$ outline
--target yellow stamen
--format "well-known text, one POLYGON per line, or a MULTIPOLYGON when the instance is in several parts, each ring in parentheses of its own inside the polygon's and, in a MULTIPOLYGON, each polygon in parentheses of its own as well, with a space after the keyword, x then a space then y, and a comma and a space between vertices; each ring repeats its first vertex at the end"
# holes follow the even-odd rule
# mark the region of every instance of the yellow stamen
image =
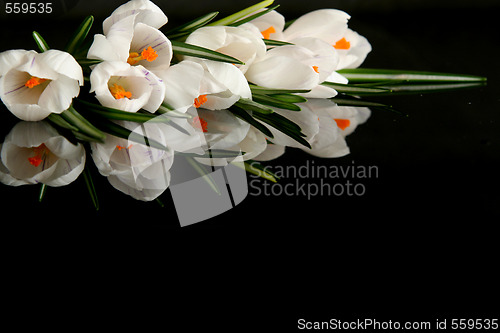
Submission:
POLYGON ((125 97, 130 99, 132 96, 131 92, 125 90, 122 86, 115 84, 113 84, 113 86, 109 88, 109 89, 111 93, 115 99, 120 99, 125 97))
POLYGON ((194 99, 194 106, 197 108, 201 107, 206 101, 207 103, 207 95, 200 95, 199 97, 194 99))
POLYGON ((348 119, 334 119, 337 124, 337 125, 341 130, 345 130, 350 124, 350 120, 348 119))
POLYGON ((261 33, 264 39, 270 39, 271 32, 272 33, 276 33, 275 27, 271 26, 269 28, 263 31, 261 31, 261 33))
POLYGON ((337 49, 348 50, 350 47, 351 46, 349 41, 348 41, 344 38, 342 38, 335 43, 334 48, 337 49))
POLYGON ((201 130, 205 133, 208 132, 208 125, 206 121, 202 118, 198 116, 193 118, 193 127, 194 127, 201 130))
POLYGON ((140 55, 136 52, 130 52, 127 61, 130 65, 134 65, 140 61, 142 60, 146 60, 150 62, 154 61, 158 56, 157 52, 150 46, 147 48, 143 49, 143 50, 140 55))
POLYGON ((49 151, 47 147, 43 143, 37 147, 33 147, 32 150, 34 152, 35 156, 28 158, 29 163, 34 166, 37 167, 44 161, 49 151))
POLYGON ((319 67, 317 66, 312 66, 313 70, 317 73, 319 73, 319 67))
POLYGON ((35 77, 31 77, 30 79, 26 81, 25 86, 31 89, 32 88, 39 85, 40 84, 48 80, 46 79, 35 77))

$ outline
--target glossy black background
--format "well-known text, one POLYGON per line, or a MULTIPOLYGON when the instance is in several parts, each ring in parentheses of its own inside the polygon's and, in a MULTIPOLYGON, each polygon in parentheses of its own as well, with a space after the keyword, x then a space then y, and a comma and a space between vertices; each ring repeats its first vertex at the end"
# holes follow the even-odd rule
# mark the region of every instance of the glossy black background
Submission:
MULTIPOLYGON (((374 48, 362 67, 437 71, 487 76, 489 85, 477 89, 420 95, 386 96, 371 99, 392 105, 409 117, 374 109, 371 118, 347 139, 352 154, 338 159, 316 159, 302 152, 289 149, 286 155, 272 163, 276 165, 304 165, 307 160, 325 164, 378 166, 379 178, 366 181, 367 194, 361 197, 262 197, 250 196, 236 208, 220 216, 186 228, 180 228, 167 193, 162 197, 168 207, 162 209, 154 203, 137 202, 111 188, 106 180, 95 174, 101 206, 100 212, 94 212, 81 179, 65 188, 49 189, 43 203, 37 203, 38 188, 34 187, 13 188, 1 185, 4 238, 14 240, 10 250, 23 248, 34 238, 41 244, 37 249, 54 248, 57 255, 77 247, 79 259, 86 258, 86 253, 102 253, 103 270, 125 256, 142 261, 161 254, 153 267, 171 268, 172 262, 181 261, 193 270, 194 275, 175 270, 169 271, 180 287, 187 280, 206 297, 196 297, 203 310, 230 285, 233 291, 225 303, 234 305, 230 320, 256 323, 247 313, 288 332, 296 328, 296 320, 305 316, 327 321, 333 315, 351 317, 383 314, 395 320, 414 316, 418 312, 406 310, 417 305, 427 320, 464 313, 476 319, 493 308, 487 304, 498 295, 498 275, 492 272, 498 261, 498 233, 496 229, 500 216, 499 174, 500 166, 500 109, 498 13, 498 1, 292 1, 282 0, 279 11, 291 19, 311 10, 329 7, 343 9, 351 13, 350 27, 368 38, 374 48), (391 311, 382 312, 382 304, 391 304, 391 311), (259 306, 248 305, 247 299, 256 299, 259 306), (347 301, 339 295, 348 293, 347 301)), ((100 33, 100 23, 122 1, 79 1, 73 9, 70 1, 65 1, 66 10, 57 8, 52 16, 1 16, 0 51, 15 48, 36 49, 30 33, 37 29, 54 48, 61 48, 84 16, 94 14, 97 18, 92 33, 100 33)), ((172 26, 213 10, 228 14, 254 3, 250 1, 231 2, 219 1, 157 2, 166 13, 172 26)), ((2 106, 0 136, 4 136, 17 120, 2 106)), ((214 325, 228 319, 228 311, 211 317, 208 323, 214 325)))

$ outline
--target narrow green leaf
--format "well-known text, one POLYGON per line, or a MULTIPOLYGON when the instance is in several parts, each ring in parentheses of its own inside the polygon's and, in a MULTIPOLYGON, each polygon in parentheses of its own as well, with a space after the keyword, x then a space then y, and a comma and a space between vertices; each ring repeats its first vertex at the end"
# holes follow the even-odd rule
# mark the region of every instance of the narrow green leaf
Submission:
POLYGON ((193 45, 178 41, 172 41, 171 42, 174 53, 180 54, 182 55, 196 57, 211 60, 236 64, 244 65, 244 63, 237 59, 233 57, 205 48, 193 45))
POLYGON ((265 45, 270 46, 280 46, 291 45, 295 45, 292 43, 276 40, 266 39, 263 39, 265 45))
POLYGON ((257 129, 261 132, 267 137, 271 138, 275 138, 274 137, 271 131, 264 125, 260 122, 253 118, 252 115, 245 110, 235 105, 234 105, 229 108, 229 111, 232 113, 237 117, 245 121, 256 128, 257 129))
POLYGON ((200 175, 209 185, 218 195, 222 195, 215 181, 211 175, 205 168, 206 166, 202 165, 192 158, 190 157, 186 157, 186 159, 189 163, 200 175))
POLYGON ((336 96, 336 97, 330 99, 335 103, 340 106, 366 107, 373 109, 377 109, 390 111, 398 114, 402 116, 409 116, 404 113, 393 108, 392 106, 376 102, 369 101, 361 99, 351 98, 344 98, 336 96))
POLYGON ((91 137, 100 142, 104 142, 105 138, 105 134, 93 125, 86 119, 82 116, 71 106, 69 108, 61 113, 62 118, 67 122, 78 129, 78 131, 87 136, 91 137))
POLYGON ((91 28, 94 21, 94 17, 91 15, 85 18, 73 35, 70 39, 67 46, 66 47, 66 51, 71 54, 73 54, 82 44, 91 28))
POLYGON ((443 73, 436 72, 416 71, 399 70, 379 69, 355 68, 357 69, 344 69, 337 71, 348 79, 350 83, 359 82, 388 81, 392 80, 396 81, 417 82, 468 82, 487 81, 486 77, 459 74, 443 73))
POLYGON ((237 106, 243 108, 243 109, 266 114, 272 113, 275 111, 271 108, 251 100, 250 99, 240 98, 240 100, 234 104, 237 106))
POLYGON ((270 114, 255 114, 254 116, 255 118, 264 122, 275 128, 298 142, 306 147, 311 148, 310 144, 304 139, 305 135, 301 132, 301 128, 296 124, 288 119, 276 113, 270 114))
MULTIPOLYGON (((245 161, 244 163, 244 167, 246 171, 250 173, 272 182, 277 183, 278 177, 274 174, 261 165, 261 164, 254 161, 245 161)), ((236 163, 233 165, 239 166, 242 164, 240 163, 236 163)))
POLYGON ((387 89, 368 87, 357 86, 350 84, 342 84, 330 82, 323 82, 322 85, 335 89, 337 92, 352 95, 365 95, 372 94, 389 93, 391 89, 387 89))
POLYGON ((301 96, 290 94, 273 94, 269 96, 276 99, 277 99, 283 102, 292 103, 303 103, 307 102, 307 99, 301 96))
POLYGON ((284 109, 292 111, 301 111, 301 108, 295 104, 283 101, 283 100, 269 96, 257 94, 252 96, 253 100, 256 102, 266 105, 282 109, 284 109))
POLYGON ((307 93, 311 91, 310 90, 298 89, 294 90, 288 89, 277 89, 264 87, 256 85, 250 84, 250 88, 252 92, 252 94, 261 94, 265 95, 280 94, 303 93, 307 93))
POLYGON ((37 45, 41 52, 44 52, 50 49, 50 48, 46 42, 43 38, 38 32, 34 31, 33 31, 32 35, 37 45))
POLYGON ((83 67, 84 66, 89 66, 96 65, 102 62, 102 60, 94 59, 89 59, 85 58, 83 59, 76 59, 79 64, 83 67))
POLYGON ((166 117, 160 116, 155 114, 135 113, 127 112, 122 110, 111 108, 81 100, 77 99, 77 103, 85 106, 87 110, 107 119, 128 121, 144 123, 142 122, 162 122, 162 123, 171 121, 166 117))
POLYGON ((228 25, 229 26, 239 26, 243 24, 251 21, 259 17, 268 13, 273 10, 276 10, 281 5, 278 5, 271 7, 259 12, 241 19, 228 25))
POLYGON ((179 152, 175 152, 176 155, 192 157, 203 158, 235 158, 241 155, 244 155, 245 153, 238 150, 238 151, 227 150, 219 149, 210 149, 210 150, 201 155, 200 154, 192 153, 179 152))
POLYGON ((217 16, 219 12, 212 12, 198 18, 194 20, 179 26, 164 33, 170 39, 180 37, 190 33, 195 30, 206 25, 211 21, 217 16))
POLYGON ((86 166, 82 172, 86 186, 90 196, 92 202, 97 212, 99 209, 99 203, 96 189, 95 188, 94 184, 90 171, 87 166, 86 166))
POLYGON ((231 15, 230 15, 215 22, 210 23, 209 25, 211 26, 224 25, 228 25, 247 16, 261 9, 269 6, 273 4, 274 0, 265 0, 231 15))
POLYGON ((41 185, 40 183, 40 188, 38 197, 38 201, 41 203, 42 202, 44 197, 45 197, 47 186, 47 185, 42 183, 41 185))
POLYGON ((78 128, 72 125, 68 122, 59 114, 51 113, 47 118, 48 120, 57 126, 66 129, 73 131, 78 131, 78 128))

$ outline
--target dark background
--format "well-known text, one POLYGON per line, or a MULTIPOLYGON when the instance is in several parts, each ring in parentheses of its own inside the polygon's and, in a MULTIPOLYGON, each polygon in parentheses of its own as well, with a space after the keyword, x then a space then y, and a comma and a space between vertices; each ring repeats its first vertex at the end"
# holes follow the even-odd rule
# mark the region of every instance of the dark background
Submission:
MULTIPOLYGON (((93 266, 99 257, 98 270, 114 271, 115 263, 127 258, 134 262, 153 261, 143 271, 166 269, 174 281, 165 289, 196 290, 183 304, 206 310, 216 298, 226 304, 203 321, 205 327, 225 328, 228 321, 249 324, 268 322, 280 331, 294 331, 298 317, 326 321, 332 317, 351 318, 376 317, 398 320, 409 317, 431 320, 461 316, 480 318, 498 308, 498 248, 500 144, 500 114, 498 1, 298 1, 282 0, 279 11, 290 20, 318 8, 339 8, 351 14, 350 27, 369 39, 373 48, 362 67, 434 71, 487 76, 488 86, 453 92, 370 98, 390 105, 409 116, 378 110, 347 139, 352 154, 338 159, 317 159, 293 148, 271 165, 304 165, 307 160, 326 165, 376 165, 379 170, 379 178, 365 181, 367 192, 363 197, 259 197, 250 196, 237 207, 219 217, 180 229, 168 193, 162 197, 168 207, 162 208, 155 203, 140 203, 112 189, 103 177, 95 176, 101 207, 100 212, 94 212, 82 179, 64 188, 49 189, 42 205, 37 202, 38 189, 34 187, 13 188, 1 185, 3 215, 1 227, 11 253, 26 249, 33 240, 38 240, 36 250, 27 250, 34 264, 44 260, 37 251, 52 249, 54 258, 65 254, 72 259, 64 261, 73 272, 81 272, 75 262, 84 262, 93 266), (177 264, 180 260, 189 270, 179 270, 177 264)), ((10 16, 3 13, 4 4, 0 0, 0 51, 15 48, 36 49, 30 31, 38 30, 52 47, 60 49, 84 16, 91 14, 97 18, 92 33, 101 33, 100 22, 123 1, 54 1, 54 13, 46 16, 10 16)), ((216 9, 224 15, 251 5, 254 1, 155 1, 167 15, 172 26, 216 9)), ((0 135, 5 136, 17 120, 2 106, 0 135)), ((126 265, 116 269, 128 273, 130 268, 126 265)), ((108 281, 110 287, 121 279, 108 281)))

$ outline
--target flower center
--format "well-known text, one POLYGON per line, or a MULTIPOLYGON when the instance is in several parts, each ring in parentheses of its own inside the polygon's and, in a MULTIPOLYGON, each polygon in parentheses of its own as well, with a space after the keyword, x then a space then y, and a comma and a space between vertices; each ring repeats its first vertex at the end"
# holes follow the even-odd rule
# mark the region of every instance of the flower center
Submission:
POLYGON ((130 52, 127 61, 130 65, 134 65, 140 61, 142 60, 146 60, 150 62, 154 61, 158 56, 157 52, 150 46, 149 47, 142 50, 141 54, 140 54, 136 52, 130 52))
POLYGON ((263 31, 261 31, 261 33, 264 39, 270 39, 271 32, 272 33, 276 33, 275 27, 271 26, 269 28, 263 31))
POLYGON ((123 87, 115 83, 113 86, 109 88, 109 89, 111 93, 115 99, 121 99, 125 97, 130 99, 132 96, 132 95, 130 91, 126 91, 123 87))
POLYGON ((202 118, 198 116, 193 118, 193 127, 194 127, 201 130, 205 133, 208 132, 208 125, 206 121, 202 118))
POLYGON ((200 95, 199 97, 194 99, 194 106, 197 108, 201 107, 206 101, 207 103, 207 95, 200 95))
POLYGON ((348 119, 334 119, 337 124, 337 125, 341 130, 345 130, 350 124, 350 120, 348 119))
POLYGON ((319 67, 317 66, 312 66, 313 70, 317 73, 319 74, 319 67))
POLYGON ((339 49, 346 50, 350 49, 350 42, 348 41, 344 38, 343 38, 339 40, 334 44, 336 45, 333 45, 335 49, 339 49))
POLYGON ((31 89, 32 88, 39 85, 44 82, 48 80, 49 79, 45 79, 32 76, 29 80, 26 81, 25 86, 31 89))
POLYGON ((129 150, 132 146, 132 145, 131 143, 128 147, 117 145, 116 147, 120 152, 122 149, 126 149, 129 150))
POLYGON ((29 163, 34 166, 37 167, 45 160, 50 151, 43 143, 37 147, 35 147, 31 148, 35 156, 28 158, 29 163))

